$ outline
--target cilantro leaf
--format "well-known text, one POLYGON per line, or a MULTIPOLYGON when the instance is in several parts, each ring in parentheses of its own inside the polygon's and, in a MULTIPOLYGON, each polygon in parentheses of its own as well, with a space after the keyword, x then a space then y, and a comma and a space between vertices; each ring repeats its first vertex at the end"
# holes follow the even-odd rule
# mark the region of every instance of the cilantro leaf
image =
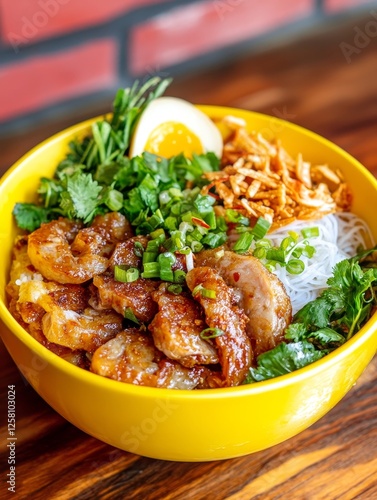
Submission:
POLYGON ((48 222, 53 219, 52 213, 49 209, 29 203, 16 203, 13 210, 13 214, 16 220, 18 227, 24 230, 31 232, 40 227, 41 224, 48 222))
POLYGON ((103 188, 97 183, 99 182, 93 180, 92 175, 78 172, 71 177, 67 177, 66 182, 66 191, 62 193, 60 205, 62 210, 67 214, 69 218, 76 218, 83 219, 84 223, 88 223, 94 217, 96 208, 99 204, 99 195, 103 188))
POLYGON ((247 376, 246 383, 250 383, 265 380, 286 374, 294 371, 310 364, 322 358, 327 352, 318 350, 309 342, 303 339, 303 341, 291 343, 282 342, 273 349, 260 355, 257 360, 258 364, 258 368, 250 368, 250 374, 247 376))

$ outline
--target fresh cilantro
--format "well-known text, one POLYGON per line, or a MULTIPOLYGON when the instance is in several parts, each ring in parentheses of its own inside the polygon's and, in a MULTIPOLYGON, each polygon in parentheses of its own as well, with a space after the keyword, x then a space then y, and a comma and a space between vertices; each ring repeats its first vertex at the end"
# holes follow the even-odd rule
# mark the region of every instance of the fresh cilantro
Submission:
POLYGON ((303 341, 291 343, 282 342, 273 349, 262 354, 258 358, 258 368, 251 368, 245 383, 250 383, 265 380, 286 374, 308 365, 322 358, 326 352, 317 350, 310 342, 303 340, 303 341))
POLYGON ((103 188, 97 183, 99 182, 93 180, 91 175, 78 172, 66 179, 66 190, 61 193, 60 207, 64 215, 72 219, 82 219, 86 223, 90 222, 96 213, 96 208, 98 207, 100 198, 98 198, 103 188))
POLYGON ((285 341, 273 349, 264 353, 257 358, 257 368, 251 368, 246 383, 269 379, 296 370, 321 358, 341 345, 355 334, 366 323, 377 306, 377 272, 375 256, 376 247, 360 253, 354 257, 340 262, 334 266, 333 275, 327 281, 328 287, 321 293, 319 297, 305 305, 295 316, 285 333, 285 341))
POLYGON ((13 214, 16 220, 17 225, 21 229, 31 232, 38 228, 43 223, 48 222, 54 218, 50 210, 46 208, 29 203, 16 203, 16 204, 13 210, 13 214))

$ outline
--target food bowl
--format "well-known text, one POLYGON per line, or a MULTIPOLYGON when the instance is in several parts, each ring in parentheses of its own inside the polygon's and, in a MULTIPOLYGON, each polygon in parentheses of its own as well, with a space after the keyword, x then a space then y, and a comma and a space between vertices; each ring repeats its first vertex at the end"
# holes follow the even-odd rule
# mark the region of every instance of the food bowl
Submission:
MULTIPOLYGON (((233 458, 262 450, 277 444, 297 434, 310 426, 335 406, 352 387, 377 350, 376 313, 353 338, 327 356, 309 366, 287 375, 263 382, 230 388, 189 391, 144 387, 110 380, 79 368, 62 359, 48 350, 31 337, 8 312, 4 288, 8 280, 13 242, 17 232, 12 214, 15 202, 35 202, 36 189, 41 176, 52 176, 57 164, 66 154, 69 141, 88 132, 93 119, 74 126, 43 142, 28 153, 11 168, 2 179, 0 185, 0 253, 3 264, 0 274, 0 296, 1 334, 6 347, 19 369, 38 394, 55 410, 74 425, 89 434, 118 448, 152 458, 181 461, 203 461, 233 458)), ((371 207, 377 205, 377 181, 361 164, 334 144, 309 131, 279 119, 256 113, 222 107, 202 106, 202 110, 214 119, 230 114, 245 119, 250 130, 259 130, 268 140, 278 136, 287 150, 293 155, 302 152, 303 156, 314 163, 326 163, 342 171, 353 192, 353 212, 365 219, 377 240, 377 220, 371 207)))

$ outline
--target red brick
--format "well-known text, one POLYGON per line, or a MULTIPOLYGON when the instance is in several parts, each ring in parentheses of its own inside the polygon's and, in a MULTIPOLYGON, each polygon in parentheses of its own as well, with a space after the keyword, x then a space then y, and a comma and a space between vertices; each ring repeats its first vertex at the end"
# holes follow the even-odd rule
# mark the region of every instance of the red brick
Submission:
POLYGON ((375 2, 371 2, 371 0, 325 0, 324 7, 327 12, 335 12, 354 7, 359 7, 366 4, 377 3, 375 2))
POLYGON ((0 67, 1 90, 0 95, 0 120, 4 121, 15 116, 27 113, 51 104, 88 93, 105 89, 114 88, 117 82, 117 47, 113 39, 102 39, 91 43, 73 47, 69 50, 32 58, 0 67))
POLYGON ((130 38, 130 70, 134 75, 146 73, 152 69, 157 69, 178 63, 211 50, 216 49, 269 32, 275 28, 307 16, 313 12, 315 1, 311 0, 249 0, 208 0, 177 8, 157 16, 133 29, 130 38))
POLYGON ((2 38, 5 43, 11 43, 15 37, 22 37, 26 43, 31 43, 40 39, 61 34, 105 22, 134 8, 157 3, 162 0, 0 0, 0 15, 2 31, 2 38))

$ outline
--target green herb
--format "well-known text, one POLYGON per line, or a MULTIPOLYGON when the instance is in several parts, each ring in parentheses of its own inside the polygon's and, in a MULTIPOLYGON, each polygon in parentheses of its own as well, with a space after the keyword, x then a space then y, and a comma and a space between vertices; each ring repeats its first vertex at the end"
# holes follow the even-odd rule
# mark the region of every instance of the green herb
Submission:
POLYGON ((272 224, 262 217, 259 217, 256 223, 251 232, 256 240, 262 239, 266 235, 268 231, 272 224))
POLYGON ((124 314, 124 318, 133 322, 138 325, 140 324, 139 320, 136 317, 133 311, 130 307, 127 307, 125 310, 124 314))
POLYGON ((285 331, 285 340, 273 349, 260 355, 257 360, 257 368, 252 368, 246 382, 253 382, 272 378, 296 370, 321 358, 341 345, 355 334, 370 318, 377 305, 377 263, 374 257, 376 247, 360 253, 354 257, 340 262, 334 266, 333 275, 327 280, 328 287, 321 293, 319 297, 305 305, 295 316, 293 321, 285 331))
POLYGON ((17 225, 21 229, 31 232, 40 227, 41 224, 48 222, 54 218, 54 214, 49 210, 43 207, 28 203, 16 203, 13 210, 13 214, 16 220, 17 225))
POLYGON ((202 286, 204 285, 200 284, 199 283, 192 291, 192 296, 194 297, 199 294, 201 294, 201 296, 212 299, 215 299, 216 297, 216 291, 214 290, 208 289, 202 286))
POLYGON ((286 374, 308 365, 322 358, 326 352, 319 351, 309 342, 304 340, 299 342, 291 343, 287 343, 283 342, 277 345, 273 350, 265 352, 258 357, 258 368, 250 368, 250 373, 247 377, 245 383, 257 382, 286 374))
POLYGON ((200 333, 200 337, 205 340, 215 338, 224 335, 225 333, 224 331, 220 329, 215 327, 210 327, 212 328, 207 328, 201 331, 200 333))
POLYGON ((116 265, 114 268, 114 279, 117 281, 129 283, 135 281, 139 278, 139 270, 136 268, 125 268, 124 266, 120 265, 116 265))

